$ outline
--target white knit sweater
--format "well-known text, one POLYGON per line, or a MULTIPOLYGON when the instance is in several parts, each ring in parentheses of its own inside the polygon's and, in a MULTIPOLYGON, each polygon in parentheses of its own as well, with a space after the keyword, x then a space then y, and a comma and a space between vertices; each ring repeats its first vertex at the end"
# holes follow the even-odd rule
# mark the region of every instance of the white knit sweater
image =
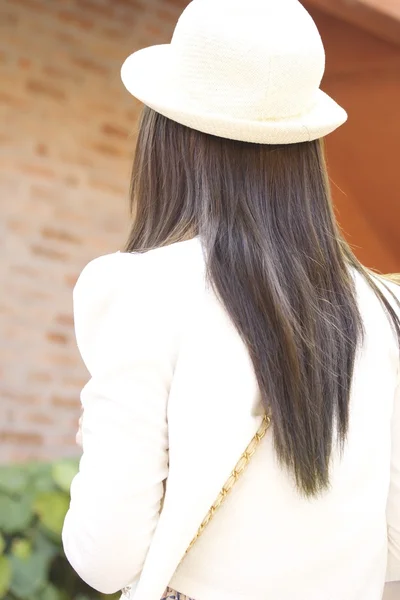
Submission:
MULTIPOLYGON (((244 344, 211 290, 205 284, 204 261, 198 238, 139 255, 118 253, 97 259, 86 268, 79 279, 74 295, 77 342, 92 379, 83 391, 83 455, 79 473, 71 484, 72 502, 65 521, 63 539, 66 556, 83 579, 96 588, 108 594, 130 584, 134 600, 158 600, 167 584, 197 600, 381 600, 385 580, 400 580, 400 413, 399 356, 395 336, 378 301, 364 281, 355 273, 360 307, 367 331, 367 341, 357 357, 352 391, 349 435, 343 459, 333 456, 331 490, 318 499, 300 499, 290 475, 278 467, 272 444, 273 429, 267 433, 243 478, 182 564, 177 567, 201 521, 260 422, 262 409, 253 369, 244 344), (167 477, 167 491, 161 517, 160 505, 167 477)), ((400 299, 400 287, 388 285, 400 299)))

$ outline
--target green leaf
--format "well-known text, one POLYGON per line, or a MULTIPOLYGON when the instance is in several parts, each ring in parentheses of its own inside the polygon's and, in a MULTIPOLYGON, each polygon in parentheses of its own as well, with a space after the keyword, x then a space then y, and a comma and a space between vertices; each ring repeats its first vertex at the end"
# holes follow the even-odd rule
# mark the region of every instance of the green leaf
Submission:
POLYGON ((54 483, 52 477, 52 470, 51 465, 44 463, 33 463, 29 465, 28 464, 27 468, 29 475, 29 488, 35 490, 35 492, 41 491, 45 491, 50 490, 55 488, 54 483))
POLYGON ((44 527, 57 536, 61 536, 64 519, 69 506, 69 497, 61 492, 54 491, 52 492, 42 492, 37 497, 34 504, 34 510, 44 527))
POLYGON ((22 492, 26 489, 28 482, 28 474, 25 467, 19 466, 0 466, 0 490, 9 494, 17 494, 22 492))
POLYGON ((9 588, 11 581, 11 574, 12 576, 11 566, 10 562, 6 556, 0 556, 0 598, 5 598, 7 592, 9 588))
POLYGON ((32 505, 32 498, 28 495, 18 499, 0 495, 0 530, 6 533, 16 533, 25 530, 28 526, 33 516, 32 505))
POLYGON ((33 463, 26 466, 29 478, 29 482, 28 484, 29 490, 32 490, 36 493, 40 491, 48 491, 53 490, 55 486, 52 475, 52 469, 51 465, 44 463, 33 463))
POLYGON ((35 477, 34 481, 30 485, 30 489, 34 489, 37 494, 39 492, 52 491, 56 488, 50 472, 48 474, 44 473, 39 475, 35 477))
POLYGON ((51 472, 51 464, 43 462, 34 462, 30 463, 27 463, 24 465, 25 469, 29 475, 30 478, 35 477, 44 473, 48 473, 51 472))
POLYGON ((77 466, 76 461, 67 460, 63 460, 54 464, 52 470, 52 475, 54 480, 59 487, 65 492, 69 493, 70 487, 72 480, 75 476, 78 470, 77 466))
POLYGON ((2 555, 5 549, 6 545, 6 542, 0 531, 0 556, 2 555))
POLYGON ((63 596, 62 592, 60 592, 52 583, 47 583, 43 588, 39 590, 39 592, 30 600, 61 600, 63 596))
POLYGON ((44 555, 34 551, 29 558, 24 559, 14 556, 10 557, 12 568, 12 575, 10 589, 12 593, 22 600, 31 600, 35 593, 46 584, 50 559, 44 555))
POLYGON ((61 538, 59 537, 53 539, 54 534, 49 538, 48 531, 44 529, 41 525, 39 525, 33 537, 33 542, 34 548, 42 554, 46 555, 50 559, 51 559, 60 552, 61 544, 61 538))
MULTIPOLYGON (((77 595, 81 594, 81 600, 98 600, 103 597, 83 583, 67 562, 62 547, 61 533, 65 515, 69 506, 69 491, 71 480, 78 471, 78 461, 74 459, 60 460, 55 464, 32 463, 22 466, 0 467, 0 600, 77 600, 77 595)), ((106 597, 114 599, 114 595, 106 597)))
POLYGON ((32 551, 32 545, 30 541, 26 539, 20 538, 16 538, 18 539, 13 540, 11 547, 11 553, 15 556, 22 559, 26 559, 31 555, 32 551))

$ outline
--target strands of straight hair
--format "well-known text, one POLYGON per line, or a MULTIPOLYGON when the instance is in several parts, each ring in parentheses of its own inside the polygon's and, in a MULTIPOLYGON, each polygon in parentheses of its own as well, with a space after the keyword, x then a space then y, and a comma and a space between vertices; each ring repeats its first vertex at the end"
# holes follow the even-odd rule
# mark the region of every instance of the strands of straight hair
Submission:
POLYGON ((400 340, 400 318, 376 282, 377 276, 358 261, 339 230, 333 210, 321 141, 275 146, 252 144, 211 136, 180 125, 145 107, 142 118, 133 169, 131 190, 133 226, 125 251, 140 252, 199 236, 205 252, 208 279, 247 347, 253 364, 265 409, 272 414, 274 445, 280 463, 292 473, 300 493, 311 498, 329 487, 329 465, 334 438, 343 450, 348 430, 350 393, 357 348, 363 341, 365 332, 358 306, 352 269, 362 275, 380 300, 400 340))

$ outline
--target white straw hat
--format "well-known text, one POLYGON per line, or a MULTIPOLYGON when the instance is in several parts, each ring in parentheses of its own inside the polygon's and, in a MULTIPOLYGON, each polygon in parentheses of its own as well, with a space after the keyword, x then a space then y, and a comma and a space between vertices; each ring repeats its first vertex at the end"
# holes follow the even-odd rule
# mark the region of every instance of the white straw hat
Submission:
POLYGON ((121 78, 127 90, 146 105, 170 119, 194 129, 225 138, 265 144, 287 144, 314 140, 330 133, 346 121, 348 115, 337 103, 319 89, 325 66, 325 55, 322 41, 314 21, 298 0, 193 0, 183 12, 176 26, 171 43, 149 47, 138 51, 127 58, 122 67, 121 78))

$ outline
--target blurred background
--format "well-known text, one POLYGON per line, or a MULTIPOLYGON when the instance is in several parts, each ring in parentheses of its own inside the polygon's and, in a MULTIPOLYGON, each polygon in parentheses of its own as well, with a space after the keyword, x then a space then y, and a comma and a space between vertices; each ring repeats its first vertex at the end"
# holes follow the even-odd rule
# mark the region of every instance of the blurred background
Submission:
MULTIPOLYGON (((79 392, 88 379, 74 343, 71 298, 72 288, 83 266, 94 257, 122 248, 129 228, 128 199, 129 177, 140 105, 124 90, 118 73, 125 56, 144 46, 169 42, 176 20, 188 2, 184 0, 0 0, 0 195, 1 217, 0 376, 0 536, 0 598, 24 598, 46 600, 93 597, 86 591, 71 586, 68 597, 56 587, 59 533, 68 498, 66 493, 77 462, 64 459, 79 455, 74 441, 79 413, 79 392), (47 581, 50 563, 52 583, 47 581)), ((400 0, 311 0, 303 2, 316 20, 326 47, 327 69, 322 87, 348 111, 349 123, 327 138, 328 161, 336 210, 341 227, 362 263, 384 272, 400 272, 400 185, 399 181, 400 119, 400 0)))

